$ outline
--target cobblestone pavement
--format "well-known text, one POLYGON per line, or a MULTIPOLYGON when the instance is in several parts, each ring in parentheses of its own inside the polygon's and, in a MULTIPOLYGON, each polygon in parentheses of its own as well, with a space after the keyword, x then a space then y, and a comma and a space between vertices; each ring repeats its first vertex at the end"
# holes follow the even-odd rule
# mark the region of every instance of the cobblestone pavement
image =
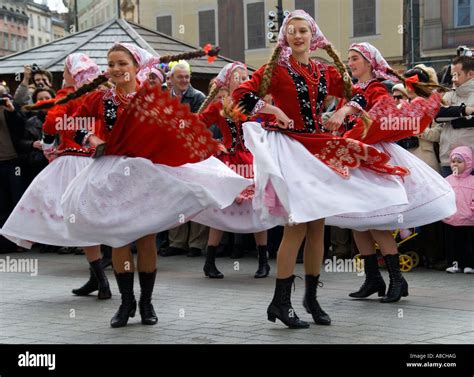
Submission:
MULTIPOLYGON (((255 255, 235 261, 228 258, 217 258, 218 267, 226 275, 222 281, 205 278, 202 272, 204 258, 188 258, 184 256, 159 257, 157 281, 153 301, 159 320, 157 326, 142 326, 138 312, 125 328, 112 329, 108 322, 120 304, 118 289, 111 268, 107 270, 113 294, 112 300, 98 301, 95 296, 75 297, 70 290, 83 284, 89 275, 85 256, 29 253, 0 254, 4 269, 0 274, 0 343, 15 344, 21 343, 136 344, 212 344, 216 343, 237 344, 464 344, 474 344, 474 275, 454 274, 417 268, 405 275, 410 285, 410 296, 395 304, 382 304, 375 298, 364 300, 353 300, 348 297, 349 292, 360 286, 364 277, 354 272, 322 272, 323 287, 318 290, 318 298, 322 306, 330 315, 333 322, 331 326, 320 326, 313 323, 309 329, 290 330, 278 321, 274 324, 266 320, 266 309, 273 295, 275 279, 275 260, 270 261, 272 269, 270 277, 265 279, 253 279, 257 263, 255 255), (5 270, 12 260, 25 258, 38 263, 38 276, 5 270)), ((292 297, 293 306, 300 318, 310 321, 312 317, 303 310, 301 303, 305 282, 296 278, 296 288, 292 297)), ((296 274, 304 277, 303 265, 297 265, 296 274)), ((134 293, 139 294, 138 279, 136 275, 134 293)), ((387 272, 383 271, 384 278, 388 281, 387 272)))

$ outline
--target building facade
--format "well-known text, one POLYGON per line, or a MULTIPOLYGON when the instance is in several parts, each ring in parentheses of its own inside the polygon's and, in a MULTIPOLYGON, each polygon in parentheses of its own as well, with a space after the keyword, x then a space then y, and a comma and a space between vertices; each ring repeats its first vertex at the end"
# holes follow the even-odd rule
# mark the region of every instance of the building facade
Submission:
MULTIPOLYGON (((214 43, 220 46, 223 55, 238 60, 243 60, 251 66, 258 67, 267 61, 275 44, 269 41, 267 34, 271 31, 268 24, 270 11, 276 11, 278 0, 141 0, 139 4, 139 16, 142 24, 190 44, 199 45, 206 43, 214 43)), ((389 61, 397 67, 404 64, 403 40, 404 34, 404 24, 403 0, 282 0, 283 10, 304 9, 314 17, 326 36, 341 53, 344 59, 350 43, 367 41, 375 45, 389 61)), ((325 60, 330 60, 324 51, 313 54, 325 60)))
MULTIPOLYGON (((139 1, 135 0, 75 0, 77 3, 77 9, 78 15, 77 19, 78 25, 78 32, 104 23, 113 19, 117 18, 118 12, 117 13, 118 4, 120 4, 120 14, 121 18, 138 23, 139 23, 139 1)), ((154 1, 155 6, 161 1, 154 1)))
POLYGON ((8 55, 28 48, 28 17, 26 7, 20 3, 12 1, 0 0, 0 56, 8 55))
POLYGON ((419 0, 420 26, 420 49, 419 56, 415 55, 414 59, 425 62, 438 68, 449 63, 452 57, 455 56, 457 47, 461 45, 466 45, 471 48, 474 48, 474 0, 419 0))

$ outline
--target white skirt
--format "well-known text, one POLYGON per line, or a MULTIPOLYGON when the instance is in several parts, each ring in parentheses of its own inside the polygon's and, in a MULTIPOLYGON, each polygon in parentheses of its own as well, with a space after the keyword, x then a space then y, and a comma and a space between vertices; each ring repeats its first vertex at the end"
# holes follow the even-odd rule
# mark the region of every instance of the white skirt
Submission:
POLYGON ((254 203, 255 208, 259 211, 262 221, 267 221, 273 216, 277 216, 280 225, 291 223, 303 223, 349 212, 362 212, 373 211, 395 205, 407 204, 408 200, 401 181, 398 177, 385 174, 378 174, 366 168, 350 170, 350 179, 344 179, 325 164, 314 156, 299 142, 279 132, 264 130, 259 123, 247 122, 243 124, 246 147, 254 154, 254 169, 256 188, 254 203), (269 192, 273 191, 287 214, 272 214, 269 205, 269 192))
POLYGON ((448 182, 437 172, 420 159, 404 149, 395 143, 383 143, 373 145, 378 149, 387 153, 391 156, 390 164, 405 166, 410 169, 410 175, 403 178, 403 183, 409 203, 399 206, 395 206, 372 212, 358 213, 347 213, 326 219, 326 224, 361 231, 372 229, 379 230, 390 230, 415 227, 432 223, 450 216, 456 212, 455 194, 448 182))
POLYGON ((253 199, 246 199, 241 203, 239 204, 235 202, 231 205, 223 209, 214 208, 205 210, 193 217, 192 221, 198 223, 220 230, 227 232, 240 233, 255 233, 267 230, 279 225, 278 218, 274 217, 269 218, 262 221, 257 210, 253 207, 253 199))
POLYGON ((232 204, 236 196, 252 182, 238 175, 213 156, 202 162, 175 167, 152 163, 149 159, 112 156, 104 156, 96 160, 72 181, 62 198, 62 204, 69 232, 78 238, 115 247, 124 246, 146 235, 169 229, 186 222, 197 213, 209 207, 224 208, 232 204))
POLYGON ((2 235, 18 245, 29 249, 35 243, 39 243, 57 246, 72 246, 83 247, 97 245, 79 239, 75 239, 68 233, 61 205, 61 197, 69 184, 78 174, 92 162, 91 157, 71 156, 66 155, 58 157, 37 175, 26 191, 0 231, 2 235))

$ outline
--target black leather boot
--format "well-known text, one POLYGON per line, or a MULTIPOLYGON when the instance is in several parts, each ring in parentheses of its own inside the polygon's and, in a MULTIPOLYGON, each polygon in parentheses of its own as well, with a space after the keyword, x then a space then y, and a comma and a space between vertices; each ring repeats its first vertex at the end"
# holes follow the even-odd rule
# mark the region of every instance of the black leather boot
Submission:
POLYGON ((270 267, 268 263, 267 250, 266 244, 265 246, 259 246, 257 247, 258 251, 258 269, 255 274, 253 278, 263 278, 267 277, 270 271, 270 267))
POLYGON ((294 329, 305 328, 309 328, 309 323, 300 320, 291 305, 291 290, 294 283, 295 275, 293 275, 285 279, 276 279, 276 285, 273 299, 268 308, 267 311, 268 320, 274 322, 277 318, 290 328, 294 329))
POLYGON ((311 314, 315 323, 322 325, 331 325, 331 320, 329 316, 320 306, 317 300, 317 289, 318 285, 323 286, 322 282, 319 282, 320 275, 315 276, 311 275, 305 275, 305 283, 306 287, 305 294, 303 301, 303 305, 307 312, 311 314))
POLYGON ((350 293, 349 296, 355 298, 365 298, 375 293, 378 293, 378 296, 381 297, 385 296, 386 285, 381 274, 379 270, 378 263, 377 254, 373 254, 371 255, 362 256, 364 263, 364 269, 366 277, 363 284, 358 291, 350 293))
POLYGON ((89 281, 85 283, 85 285, 78 289, 74 289, 72 292, 77 295, 84 296, 98 290, 98 299, 110 299, 112 295, 110 289, 109 283, 106 275, 102 266, 102 259, 98 259, 92 262, 89 262, 90 266, 90 276, 89 281))
POLYGON ((118 273, 114 271, 117 282, 121 296, 122 303, 117 311, 111 320, 110 325, 114 328, 126 326, 130 317, 134 317, 135 315, 137 305, 134 294, 133 290, 134 278, 134 273, 132 272, 118 273))
POLYGON ((379 302, 386 303, 395 302, 399 301, 403 297, 408 296, 408 285, 405 279, 404 279, 400 270, 399 259, 399 254, 383 256, 389 273, 390 282, 387 294, 379 302))
POLYGON ((155 325, 158 321, 157 317, 152 304, 151 305, 151 300, 156 277, 156 270, 150 273, 144 272, 139 272, 139 277, 141 292, 139 303, 139 311, 141 316, 141 320, 142 324, 147 325, 155 325))
POLYGON ((216 246, 208 246, 207 249, 205 264, 203 270, 205 274, 205 276, 210 277, 208 278, 220 279, 224 278, 224 276, 217 268, 215 264, 215 259, 217 248, 216 246))

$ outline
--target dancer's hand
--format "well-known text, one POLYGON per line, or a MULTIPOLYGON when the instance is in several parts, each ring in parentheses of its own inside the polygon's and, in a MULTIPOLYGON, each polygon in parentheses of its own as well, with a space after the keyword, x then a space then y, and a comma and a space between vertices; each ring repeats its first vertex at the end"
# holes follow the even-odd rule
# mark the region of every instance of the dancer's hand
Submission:
POLYGON ((293 129, 294 127, 294 122, 280 109, 276 107, 277 110, 275 114, 274 114, 278 122, 278 127, 284 129, 293 129))
POLYGON ((327 121, 324 125, 325 128, 330 130, 331 131, 337 131, 344 121, 345 118, 347 114, 347 110, 343 107, 334 113, 327 121))
POLYGON ((54 148, 47 148, 49 149, 44 149, 43 152, 45 157, 48 161, 50 163, 55 159, 56 159, 58 155, 57 154, 57 150, 54 148))
POLYGON ((32 144, 32 147, 36 149, 42 150, 42 145, 41 141, 37 140, 38 141, 34 141, 32 144))
POLYGON ((96 148, 97 148, 98 145, 103 144, 106 142, 104 141, 95 135, 90 135, 87 141, 91 147, 96 148))
POLYGON ((235 203, 239 205, 242 204, 242 203, 244 199, 244 197, 240 194, 236 197, 235 202, 235 203))
POLYGON ((217 155, 219 155, 223 153, 225 154, 229 152, 228 151, 224 144, 220 143, 219 143, 218 147, 218 151, 217 155))

